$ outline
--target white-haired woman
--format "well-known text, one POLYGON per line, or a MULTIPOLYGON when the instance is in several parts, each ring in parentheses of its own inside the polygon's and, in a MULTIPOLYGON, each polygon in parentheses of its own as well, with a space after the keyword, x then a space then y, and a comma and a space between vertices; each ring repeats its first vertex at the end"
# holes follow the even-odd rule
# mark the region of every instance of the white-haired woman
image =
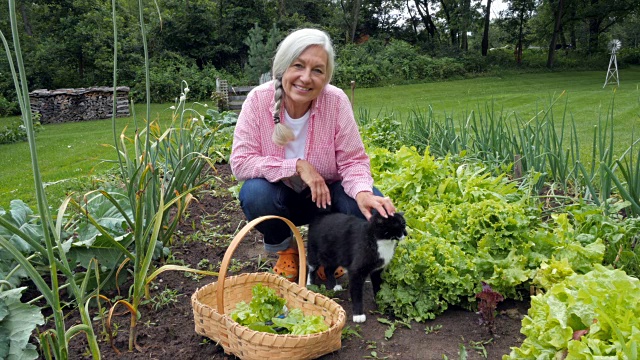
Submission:
MULTIPOLYGON (((244 103, 236 125, 230 162, 232 170, 238 180, 244 180, 239 196, 241 207, 249 221, 268 214, 287 218, 297 225, 308 224, 318 209, 330 207, 332 211, 350 214, 369 219, 373 208, 385 216, 394 214, 395 208, 390 199, 383 196, 373 185, 369 163, 348 98, 342 90, 329 84, 334 70, 334 52, 330 38, 325 32, 315 29, 301 29, 290 34, 279 45, 272 66, 273 80, 252 90, 244 103)), ((289 227, 282 222, 272 220, 260 223, 256 228, 264 235, 265 249, 270 252, 277 252, 280 256, 273 270, 295 281, 299 272, 297 252, 289 227)))

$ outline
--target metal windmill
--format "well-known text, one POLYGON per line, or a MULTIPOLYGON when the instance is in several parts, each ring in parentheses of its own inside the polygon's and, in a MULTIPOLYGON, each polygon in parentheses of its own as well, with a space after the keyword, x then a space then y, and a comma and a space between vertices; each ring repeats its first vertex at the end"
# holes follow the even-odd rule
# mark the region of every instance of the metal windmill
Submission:
POLYGON ((608 49, 610 50, 611 56, 607 74, 603 88, 606 86, 610 79, 614 79, 619 87, 619 75, 618 71, 616 54, 620 50, 621 46, 621 41, 617 39, 612 39, 608 44, 608 49))

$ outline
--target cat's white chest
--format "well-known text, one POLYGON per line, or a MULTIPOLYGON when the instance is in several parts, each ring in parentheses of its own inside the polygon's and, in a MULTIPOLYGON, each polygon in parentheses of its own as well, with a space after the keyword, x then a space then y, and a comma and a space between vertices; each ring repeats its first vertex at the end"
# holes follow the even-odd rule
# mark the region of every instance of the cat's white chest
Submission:
POLYGON ((377 243, 378 249, 378 253, 379 257, 384 261, 382 267, 386 267, 390 262, 393 257, 396 245, 396 241, 392 240, 378 240, 377 243))

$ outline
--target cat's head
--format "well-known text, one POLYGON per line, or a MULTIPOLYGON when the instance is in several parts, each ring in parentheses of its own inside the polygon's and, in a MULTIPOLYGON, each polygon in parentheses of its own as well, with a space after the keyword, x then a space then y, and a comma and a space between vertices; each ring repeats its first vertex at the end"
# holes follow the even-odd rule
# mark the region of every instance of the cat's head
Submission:
POLYGON ((372 230, 376 239, 400 240, 407 235, 406 222, 401 212, 397 212, 392 216, 384 217, 379 213, 373 209, 370 221, 372 230))

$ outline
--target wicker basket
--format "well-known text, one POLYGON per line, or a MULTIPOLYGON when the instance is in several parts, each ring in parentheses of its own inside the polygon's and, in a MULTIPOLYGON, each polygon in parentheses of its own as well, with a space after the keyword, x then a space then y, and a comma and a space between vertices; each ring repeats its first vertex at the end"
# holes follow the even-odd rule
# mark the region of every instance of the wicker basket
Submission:
POLYGON ((193 294, 191 299, 194 315, 196 333, 207 337, 219 343, 227 354, 232 354, 242 359, 251 360, 275 360, 314 359, 341 348, 341 333, 346 321, 346 313, 342 307, 326 296, 305 289, 306 273, 306 257, 301 235, 297 228, 287 219, 275 216, 264 216, 251 221, 233 239, 226 252, 221 265, 218 281, 200 288, 193 294), (279 219, 285 222, 292 230, 299 249, 299 284, 294 283, 281 276, 269 273, 249 273, 226 278, 227 269, 233 254, 239 243, 254 226, 263 221, 270 219, 279 219), (252 296, 252 289, 257 283, 275 289, 279 296, 285 299, 288 309, 300 308, 305 315, 322 315, 330 329, 323 332, 309 335, 280 335, 254 331, 233 321, 229 314, 241 300, 250 303, 252 296))

